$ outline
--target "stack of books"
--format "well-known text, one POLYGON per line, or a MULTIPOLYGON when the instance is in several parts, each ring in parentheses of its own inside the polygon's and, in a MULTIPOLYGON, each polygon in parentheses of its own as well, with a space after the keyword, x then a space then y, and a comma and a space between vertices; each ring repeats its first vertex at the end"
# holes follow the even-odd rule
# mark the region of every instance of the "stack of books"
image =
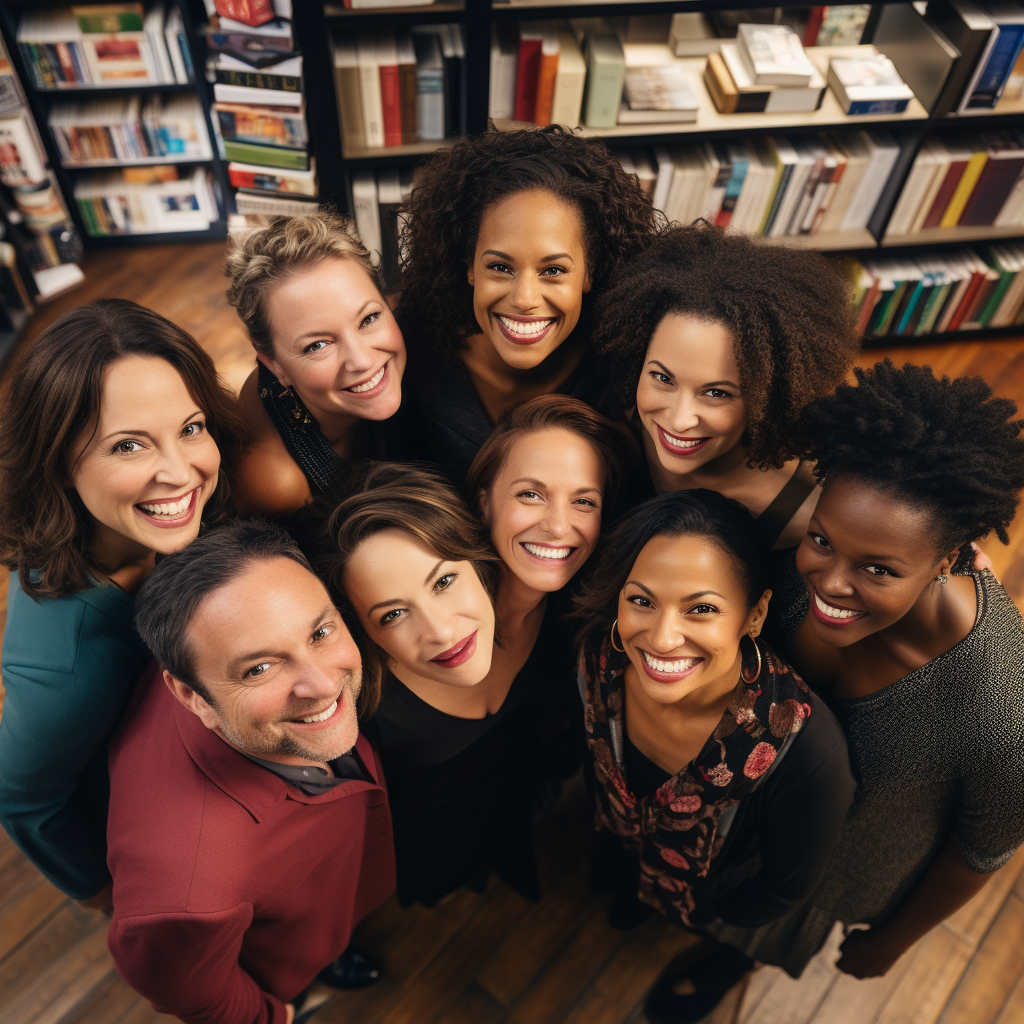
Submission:
POLYGON ((179 7, 174 0, 168 2, 111 4, 25 11, 17 30, 17 41, 24 60, 32 75, 34 87, 41 90, 70 89, 78 87, 123 87, 127 85, 186 84, 196 80, 179 7))
POLYGON ((141 98, 138 94, 123 98, 100 99, 86 102, 66 101, 55 103, 48 117, 48 123, 65 166, 78 167, 172 159, 184 161, 201 161, 212 159, 212 150, 202 107, 194 94, 181 93, 141 98))
POLYGON ((701 217, 728 230, 776 238, 864 231, 873 214, 901 149, 885 131, 854 131, 813 136, 775 137, 736 142, 708 142, 625 151, 620 157, 626 170, 635 174, 655 205, 671 221, 687 224, 701 217))
POLYGON ((812 66, 812 74, 805 85, 776 85, 756 84, 737 43, 722 41, 718 53, 709 54, 704 73, 704 83, 715 107, 721 113, 784 113, 809 112, 819 109, 826 89, 826 82, 818 70, 812 66))
POLYGON ((334 40, 334 67, 344 149, 348 152, 436 141, 465 132, 465 54, 464 31, 462 25, 429 25, 407 30, 363 30, 334 40))
POLYGON ((255 26, 223 16, 211 15, 206 36, 211 50, 206 76, 214 81, 214 115, 219 144, 228 163, 228 180, 237 190, 234 203, 241 214, 258 207, 262 213, 291 215, 297 212, 294 205, 280 206, 280 194, 296 196, 305 209, 315 208, 317 191, 315 163, 310 153, 302 75, 303 57, 295 49, 290 0, 274 0, 272 18, 255 26))
POLYGON ((915 259, 894 256, 850 261, 850 274, 854 289, 853 302, 858 330, 866 336, 874 338, 908 336, 1024 325, 1024 245, 991 245, 978 250, 966 249, 915 259))
POLYGON ((165 165, 88 173, 79 178, 74 187, 74 196, 89 236, 207 231, 217 219, 219 210, 206 169, 197 168, 180 178, 176 165, 165 165))
POLYGON ((889 222, 886 237, 909 235, 931 228, 980 228, 991 227, 1011 229, 1024 226, 1024 134, 1017 128, 973 133, 941 134, 927 139, 916 157, 889 222))
POLYGON ((828 82, 842 109, 847 115, 869 115, 902 113, 914 95, 910 88, 904 83, 892 61, 883 54, 861 57, 834 57, 829 62, 828 82))

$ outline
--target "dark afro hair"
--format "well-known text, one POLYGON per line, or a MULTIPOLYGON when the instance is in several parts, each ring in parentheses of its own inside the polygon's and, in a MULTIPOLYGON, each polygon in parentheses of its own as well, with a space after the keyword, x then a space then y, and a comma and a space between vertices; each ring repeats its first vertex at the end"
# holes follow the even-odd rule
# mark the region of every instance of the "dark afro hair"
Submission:
POLYGON ((650 339, 666 314, 681 313, 724 325, 734 336, 741 388, 748 419, 744 443, 750 465, 765 468, 782 466, 785 438, 806 403, 830 392, 844 379, 859 349, 846 281, 825 258, 812 251, 794 249, 734 234, 700 221, 689 227, 675 226, 661 233, 619 272, 595 308, 594 348, 611 361, 608 378, 619 393, 610 397, 609 411, 621 412, 635 405, 636 392, 650 339))
POLYGON ((936 378, 929 367, 909 364, 898 370, 888 358, 871 369, 855 369, 858 386, 842 385, 833 395, 819 399, 805 409, 794 435, 793 454, 816 461, 815 474, 823 481, 847 475, 896 493, 930 512, 939 534, 939 550, 946 553, 995 531, 1002 543, 1008 543, 1007 528, 1014 517, 1024 479, 1024 440, 1020 436, 1024 421, 1012 419, 1018 408, 1010 399, 992 397, 992 388, 980 377, 936 378))
MULTIPOLYGON (((614 154, 599 139, 579 137, 555 124, 543 129, 526 129, 503 132, 493 130, 437 152, 417 174, 403 230, 402 293, 397 313, 404 323, 413 324, 434 353, 453 355, 461 349, 464 339, 480 331, 473 310, 473 291, 467 280, 467 270, 472 264, 481 217, 487 208, 510 195, 538 188, 549 191, 580 210, 592 296, 599 294, 620 264, 642 247, 661 221, 635 175, 627 174, 614 154)), ((587 296, 580 325, 586 333, 587 296)))

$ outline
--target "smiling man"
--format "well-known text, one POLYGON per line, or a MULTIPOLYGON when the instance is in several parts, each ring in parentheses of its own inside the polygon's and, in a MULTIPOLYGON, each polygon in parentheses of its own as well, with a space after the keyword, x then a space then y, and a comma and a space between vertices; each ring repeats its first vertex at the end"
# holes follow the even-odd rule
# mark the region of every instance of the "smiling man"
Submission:
POLYGON ((359 651, 324 588, 292 541, 278 528, 262 522, 240 522, 209 532, 159 565, 136 598, 137 629, 160 663, 144 675, 110 751, 111 800, 108 822, 108 862, 113 879, 114 917, 107 940, 121 976, 159 1010, 199 1024, 292 1024, 295 1000, 317 976, 329 983, 352 983, 350 958, 343 958, 354 925, 394 889, 394 859, 390 819, 379 763, 357 725, 361 670, 359 651))

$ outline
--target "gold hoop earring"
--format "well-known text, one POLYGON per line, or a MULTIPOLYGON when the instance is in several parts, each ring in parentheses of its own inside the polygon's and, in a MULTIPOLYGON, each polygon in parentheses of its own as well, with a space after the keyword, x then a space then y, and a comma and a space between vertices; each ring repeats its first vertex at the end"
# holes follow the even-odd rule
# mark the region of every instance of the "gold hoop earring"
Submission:
POLYGON ((743 639, 749 639, 753 645, 756 656, 756 668, 752 673, 745 656, 742 656, 741 667, 741 680, 748 685, 752 685, 759 678, 762 668, 762 656, 756 639, 752 633, 743 639))
POLYGON ((939 585, 945 586, 948 582, 948 575, 944 573, 935 577, 935 580, 941 584, 939 585))
MULTIPOLYGON (((613 622, 610 628, 610 639, 613 649, 621 653, 625 653, 624 646, 617 646, 615 640, 617 625, 617 618, 613 622)), ((621 642, 621 635, 620 637, 620 644, 621 642)))

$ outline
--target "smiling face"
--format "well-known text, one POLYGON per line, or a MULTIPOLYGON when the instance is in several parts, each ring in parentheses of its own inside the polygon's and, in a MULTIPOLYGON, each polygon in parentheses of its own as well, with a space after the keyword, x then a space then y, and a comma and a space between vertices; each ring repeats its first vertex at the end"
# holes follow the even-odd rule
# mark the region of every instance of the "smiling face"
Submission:
POLYGON ((746 410, 739 386, 739 367, 736 359, 732 332, 722 324, 683 314, 669 314, 662 319, 650 341, 636 394, 637 410, 647 435, 645 446, 649 460, 654 453, 662 469, 672 474, 683 475, 705 466, 736 450, 740 444, 747 424, 746 410))
POLYGON ((618 601, 618 633, 644 695, 659 704, 673 704, 698 691, 717 692, 738 684, 742 658, 739 644, 744 635, 759 633, 771 593, 767 590, 753 610, 748 607, 747 592, 733 556, 712 539, 695 535, 654 537, 645 545, 630 572, 618 601))
POLYGON ((583 224, 578 209, 545 190, 535 189, 508 196, 489 207, 481 218, 472 266, 467 273, 470 286, 474 288, 474 313, 484 336, 507 366, 522 370, 536 368, 568 338, 579 321, 584 294, 592 287, 587 267, 583 224))
POLYGON ((331 258, 317 266, 285 277, 267 296, 267 312, 274 336, 274 356, 257 355, 284 385, 292 386, 306 407, 323 425, 339 418, 383 420, 393 416, 401 403, 401 383, 406 361, 404 340, 392 313, 369 275, 353 259, 331 258))
POLYGON ((934 577, 949 570, 956 553, 944 555, 937 550, 934 528, 927 512, 890 494, 852 478, 840 478, 826 484, 796 556, 796 564, 804 579, 810 599, 809 627, 816 638, 833 647, 846 647, 901 620, 929 588, 941 586, 934 577))
POLYGON ((396 672, 464 688, 481 682, 490 670, 494 639, 495 622, 492 602, 470 561, 450 562, 440 558, 430 547, 409 533, 396 529, 380 531, 359 544, 349 558, 344 577, 345 590, 368 635, 398 667, 396 672))
POLYGON ((176 369, 163 358, 131 355, 109 365, 102 376, 97 424, 81 438, 70 468, 70 481, 93 521, 92 548, 106 562, 132 559, 149 550, 165 554, 181 550, 197 536, 204 507, 217 486, 220 457, 216 444, 206 428, 206 419, 176 369))
POLYGON ((321 582, 306 568, 289 558, 280 557, 252 563, 244 572, 207 596, 201 603, 187 628, 197 677, 212 699, 212 705, 175 680, 169 683, 178 697, 209 727, 239 751, 282 763, 328 762, 350 751, 358 738, 357 699, 362 679, 359 651, 321 582))
POLYGON ((515 441, 505 463, 488 492, 480 497, 483 513, 495 548, 513 574, 530 588, 542 592, 554 592, 564 587, 592 553, 600 535, 602 496, 605 475, 597 452, 589 441, 566 429, 543 429, 524 434, 515 441))

